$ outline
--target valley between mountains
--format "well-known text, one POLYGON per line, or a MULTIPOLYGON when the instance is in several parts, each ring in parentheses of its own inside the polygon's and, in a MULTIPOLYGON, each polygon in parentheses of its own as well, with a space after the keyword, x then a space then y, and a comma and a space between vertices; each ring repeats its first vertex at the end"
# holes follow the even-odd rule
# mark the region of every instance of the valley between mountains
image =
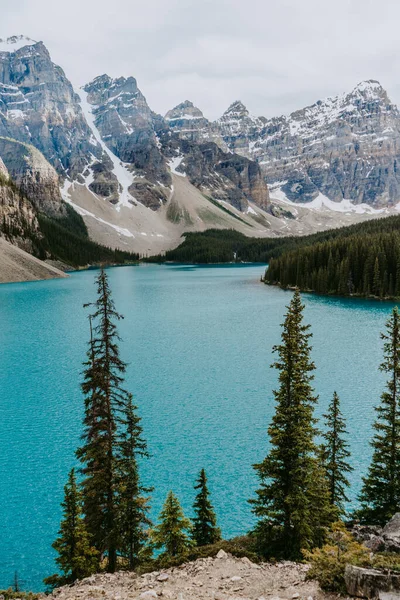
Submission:
POLYGON ((81 267, 100 262, 119 262, 139 257, 161 254, 180 245, 184 232, 231 228, 253 238, 302 235, 400 212, 400 113, 379 83, 372 80, 359 83, 351 92, 324 100, 284 117, 253 117, 242 103, 236 100, 217 121, 210 122, 190 100, 181 103, 163 116, 153 113, 133 76, 114 78, 102 74, 80 89, 75 89, 60 66, 54 64, 45 45, 20 35, 0 40, 0 233, 2 241, 0 280, 39 278, 45 275, 28 267, 29 255, 52 264, 46 276, 56 275, 55 267, 81 267), (24 270, 13 276, 5 261, 12 251, 11 245, 24 253, 24 270))

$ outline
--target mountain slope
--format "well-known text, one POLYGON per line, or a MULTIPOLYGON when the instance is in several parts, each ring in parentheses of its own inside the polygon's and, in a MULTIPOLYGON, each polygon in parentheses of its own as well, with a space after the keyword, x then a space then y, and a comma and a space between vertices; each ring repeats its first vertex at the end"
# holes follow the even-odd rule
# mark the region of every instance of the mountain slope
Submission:
POLYGON ((38 259, 0 237, 0 283, 11 282, 17 282, 57 278, 66 277, 65 273, 46 263, 38 259))
POLYGON ((39 151, 31 145, 0 137, 0 153, 4 158, 4 162, 0 157, 0 236, 15 246, 28 252, 38 258, 60 261, 65 265, 76 267, 103 262, 116 263, 136 260, 137 256, 116 251, 100 246, 89 239, 87 229, 81 217, 69 206, 62 201, 57 174, 39 151))

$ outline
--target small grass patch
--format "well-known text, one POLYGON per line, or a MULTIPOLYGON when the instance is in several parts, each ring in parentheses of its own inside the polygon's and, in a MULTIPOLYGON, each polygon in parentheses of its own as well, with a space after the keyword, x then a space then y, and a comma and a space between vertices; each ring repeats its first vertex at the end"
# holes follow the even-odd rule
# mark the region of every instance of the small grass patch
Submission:
POLYGON ((218 208, 222 211, 228 214, 239 221, 246 225, 250 227, 254 227, 249 223, 248 223, 240 217, 231 211, 229 209, 219 202, 210 197, 203 194, 204 198, 205 198, 212 204, 218 208))

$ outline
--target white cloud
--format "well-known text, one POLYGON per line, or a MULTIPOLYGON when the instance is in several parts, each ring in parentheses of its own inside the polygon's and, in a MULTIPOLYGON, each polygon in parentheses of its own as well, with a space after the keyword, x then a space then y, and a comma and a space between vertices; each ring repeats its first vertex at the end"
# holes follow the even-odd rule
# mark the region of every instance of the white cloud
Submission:
POLYGON ((398 36, 400 5, 392 0, 380 0, 379 5, 371 0, 278 0, 124 0, 70 0, 60 3, 48 0, 0 0, 1 27, 0 37, 22 33, 45 42, 54 60, 64 68, 68 77, 76 84, 82 84, 105 71, 112 76, 133 75, 154 110, 163 113, 184 99, 192 99, 210 119, 218 117, 234 99, 241 99, 253 113, 268 116, 289 112, 323 97, 352 89, 361 79, 379 79, 393 99, 400 102, 400 86, 397 67, 400 57, 400 44, 398 36))

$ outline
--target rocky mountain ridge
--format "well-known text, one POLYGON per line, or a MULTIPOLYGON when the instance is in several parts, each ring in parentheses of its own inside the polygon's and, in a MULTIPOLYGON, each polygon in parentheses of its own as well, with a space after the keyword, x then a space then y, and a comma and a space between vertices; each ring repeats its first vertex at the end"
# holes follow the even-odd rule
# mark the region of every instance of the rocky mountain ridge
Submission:
MULTIPOLYGON (((313 105, 284 116, 271 119, 252 117, 241 102, 235 102, 220 119, 212 123, 203 123, 197 134, 203 139, 212 139, 222 147, 257 161, 274 196, 284 201, 308 203, 325 199, 338 203, 348 200, 355 205, 367 205, 377 208, 395 206, 400 200, 398 162, 400 155, 400 113, 380 84, 373 80, 359 83, 350 93, 317 102, 313 105)), ((188 132, 184 121, 179 119, 185 109, 181 104, 166 115, 174 114, 174 118, 170 125, 181 137, 186 138, 188 132)))
POLYGON ((202 147, 195 143, 183 143, 162 117, 151 110, 133 77, 112 78, 106 75, 100 76, 76 92, 61 68, 53 63, 44 44, 21 36, 0 40, 0 153, 14 181, 25 195, 35 196, 37 204, 49 212, 52 205, 55 212, 61 207, 59 190, 66 201, 84 217, 93 238, 103 244, 130 250, 152 252, 156 241, 165 249, 177 244, 182 233, 187 228, 195 230, 210 227, 240 227, 251 233, 256 230, 249 202, 258 204, 262 212, 268 205, 268 190, 258 166, 239 156, 234 160, 212 143, 202 147), (33 147, 45 156, 48 171, 40 181, 35 181, 28 167, 33 147), (241 217, 231 213, 219 203, 226 203, 250 215, 241 217), (186 159, 188 174, 174 169, 186 159), (188 179, 189 185, 173 185, 176 177, 188 179))

